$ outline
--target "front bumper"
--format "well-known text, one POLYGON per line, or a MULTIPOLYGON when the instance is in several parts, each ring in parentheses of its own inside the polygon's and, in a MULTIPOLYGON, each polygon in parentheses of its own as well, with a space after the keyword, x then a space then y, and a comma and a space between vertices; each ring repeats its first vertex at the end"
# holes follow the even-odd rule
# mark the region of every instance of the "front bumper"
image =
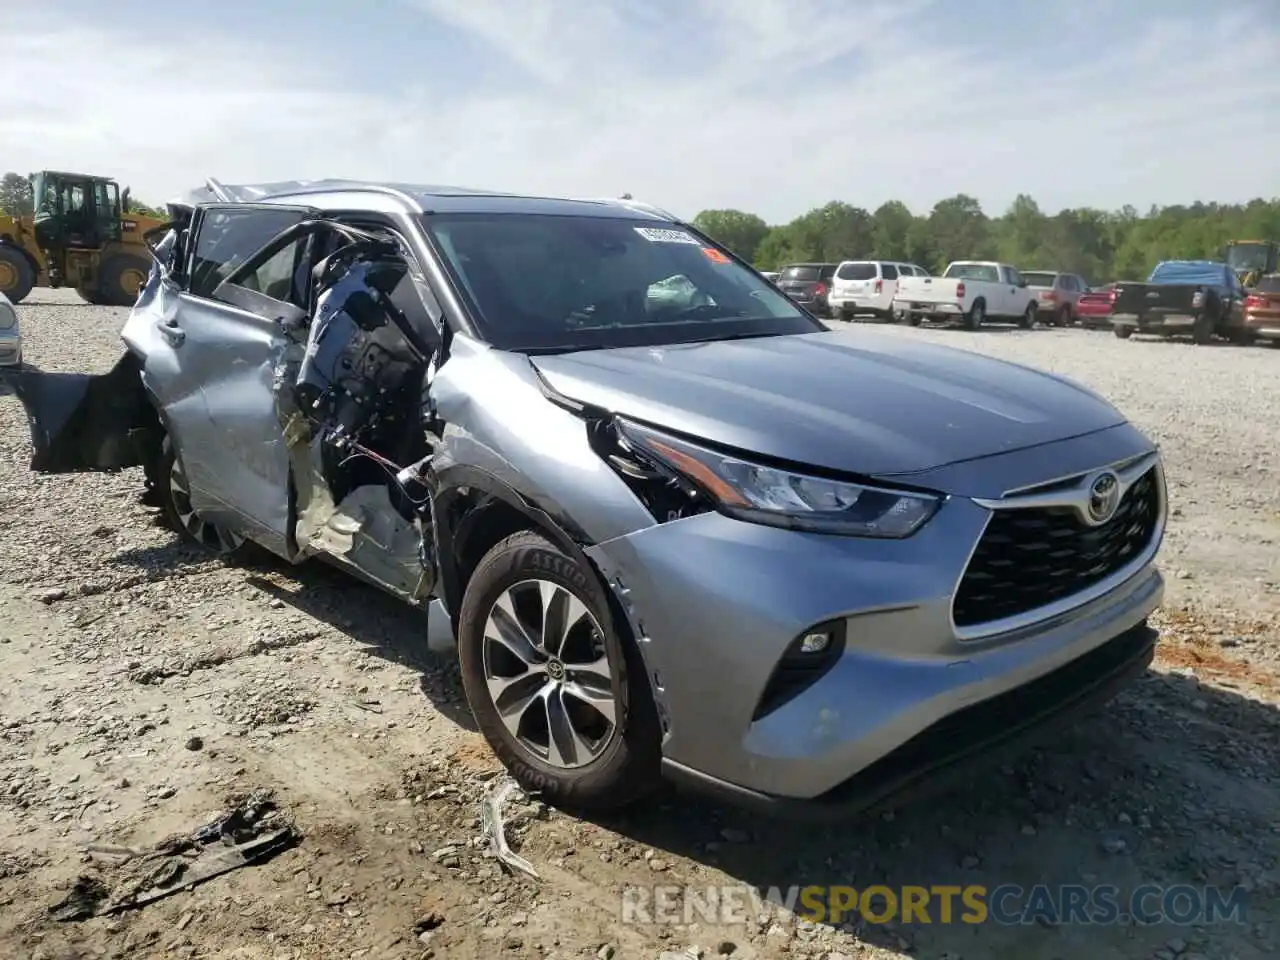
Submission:
POLYGON ((948 765, 969 759, 1107 689, 1108 677, 1118 683, 1149 663, 1153 636, 1143 624, 1163 599, 1164 579, 1151 561, 1110 592, 1046 621, 989 637, 961 642, 951 620, 952 595, 990 513, 966 497, 953 496, 921 531, 905 541, 877 541, 809 534, 750 524, 709 513, 662 524, 597 545, 588 552, 613 589, 636 634, 665 721, 664 763, 668 776, 734 797, 741 803, 790 813, 845 814, 891 797, 948 765), (845 650, 825 674, 793 700, 756 719, 756 708, 785 649, 810 628, 833 620, 844 622, 845 650))
POLYGON ((10 331, 0 332, 0 369, 17 367, 21 365, 22 351, 22 343, 21 336, 10 331))

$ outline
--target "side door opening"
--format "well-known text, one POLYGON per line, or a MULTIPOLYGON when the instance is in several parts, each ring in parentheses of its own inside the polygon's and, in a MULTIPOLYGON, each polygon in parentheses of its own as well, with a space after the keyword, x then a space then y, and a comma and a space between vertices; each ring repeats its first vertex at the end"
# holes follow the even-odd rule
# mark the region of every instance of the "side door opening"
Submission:
POLYGON ((419 472, 433 450, 423 416, 430 368, 440 340, 416 285, 424 282, 408 246, 391 232, 359 228, 331 220, 313 220, 291 228, 223 280, 216 293, 253 312, 278 312, 279 301, 262 291, 268 285, 278 294, 287 287, 307 306, 284 320, 289 341, 272 371, 272 400, 289 463, 291 539, 295 559, 318 554, 337 561, 353 572, 408 600, 426 600, 435 584, 434 570, 422 545, 430 540, 430 504, 419 472), (305 237, 307 270, 272 279, 261 272, 287 246, 305 237))

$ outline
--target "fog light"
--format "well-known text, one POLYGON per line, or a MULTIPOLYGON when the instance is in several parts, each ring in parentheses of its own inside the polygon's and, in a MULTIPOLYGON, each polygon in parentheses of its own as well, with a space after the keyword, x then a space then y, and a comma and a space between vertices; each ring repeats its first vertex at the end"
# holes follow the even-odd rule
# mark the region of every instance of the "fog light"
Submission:
POLYGON ((799 647, 799 652, 803 654, 816 654, 824 652, 830 645, 831 641, 831 637, 829 633, 821 632, 823 633, 811 633, 804 636, 801 641, 799 647))

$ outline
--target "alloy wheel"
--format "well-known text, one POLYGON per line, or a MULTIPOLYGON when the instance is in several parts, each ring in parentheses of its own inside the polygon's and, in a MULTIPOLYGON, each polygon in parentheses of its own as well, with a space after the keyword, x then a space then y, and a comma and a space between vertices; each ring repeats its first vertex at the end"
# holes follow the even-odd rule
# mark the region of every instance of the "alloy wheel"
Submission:
POLYGON ((191 503, 190 486, 180 459, 173 457, 169 478, 169 493, 176 516, 183 529, 191 538, 216 554, 223 555, 233 552, 243 543, 243 538, 201 519, 196 513, 191 503))
POLYGON ((613 672, 600 624, 583 601, 564 586, 544 579, 522 580, 504 591, 492 605, 485 622, 482 650, 483 674, 490 698, 507 731, 519 745, 541 761, 562 769, 574 769, 590 763, 602 754, 618 732, 618 704, 613 687, 613 672))

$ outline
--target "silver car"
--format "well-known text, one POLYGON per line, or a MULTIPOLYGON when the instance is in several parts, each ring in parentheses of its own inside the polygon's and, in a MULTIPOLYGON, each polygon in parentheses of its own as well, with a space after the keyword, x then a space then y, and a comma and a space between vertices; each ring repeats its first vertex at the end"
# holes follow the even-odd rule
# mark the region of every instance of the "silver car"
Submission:
POLYGON ((127 350, 113 371, 97 376, 24 374, 18 390, 31 418, 36 471, 144 469, 154 501, 183 536, 226 555, 252 541, 291 563, 322 556, 407 601, 450 618, 471 710, 493 749, 521 784, 562 805, 603 809, 639 799, 666 776, 784 814, 844 815, 928 784, 1107 694, 1150 663, 1157 634, 1146 624, 1164 589, 1154 561, 1165 529, 1166 491, 1157 447, 1100 396, 1049 373, 900 337, 827 330, 731 253, 677 218, 636 202, 538 199, 455 189, 330 182, 235 188, 215 183, 172 210, 176 222, 122 334, 127 350), (679 276, 680 298, 662 295, 679 276))
POLYGON ((20 368, 22 361, 22 342, 20 325, 15 307, 4 294, 0 292, 0 381, 3 381, 3 372, 7 369, 20 368))

